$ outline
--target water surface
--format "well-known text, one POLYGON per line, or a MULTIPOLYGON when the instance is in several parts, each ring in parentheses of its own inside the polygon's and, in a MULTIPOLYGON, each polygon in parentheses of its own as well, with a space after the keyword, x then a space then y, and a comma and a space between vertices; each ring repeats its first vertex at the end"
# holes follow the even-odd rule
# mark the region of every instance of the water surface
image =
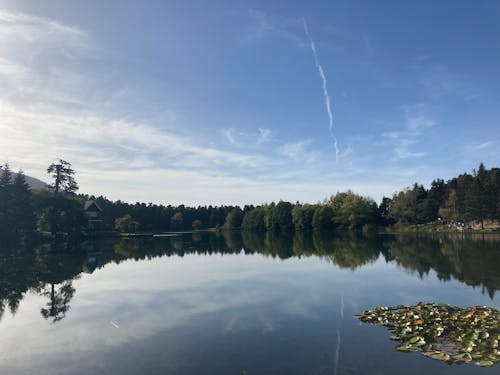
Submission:
POLYGON ((243 374, 348 374, 498 374, 499 366, 482 368, 469 364, 450 366, 415 353, 398 353, 385 328, 363 324, 351 316, 378 305, 415 304, 420 301, 446 303, 462 307, 484 305, 500 309, 500 242, 493 236, 475 237, 415 235, 307 234, 263 234, 234 232, 223 235, 200 233, 157 239, 92 241, 74 245, 48 245, 35 249, 5 248, 0 251, 0 293, 2 316, 0 323, 0 372, 11 374, 45 373, 50 374, 243 374))

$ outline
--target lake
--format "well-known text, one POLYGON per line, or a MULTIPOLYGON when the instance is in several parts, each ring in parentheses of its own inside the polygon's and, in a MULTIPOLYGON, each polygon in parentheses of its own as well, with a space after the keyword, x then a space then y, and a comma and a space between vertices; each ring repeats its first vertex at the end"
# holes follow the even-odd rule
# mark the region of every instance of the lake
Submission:
POLYGON ((464 307, 482 305, 500 309, 500 238, 493 235, 370 234, 352 233, 320 234, 267 234, 231 232, 226 234, 198 233, 159 238, 99 240, 73 245, 46 245, 34 249, 4 248, 0 251, 0 293, 2 314, 0 324, 0 372, 6 374, 249 374, 498 374, 500 366, 480 367, 473 364, 451 365, 425 357, 419 352, 397 352, 386 328, 362 323, 352 316, 377 306, 413 305, 421 301, 443 303, 464 307))

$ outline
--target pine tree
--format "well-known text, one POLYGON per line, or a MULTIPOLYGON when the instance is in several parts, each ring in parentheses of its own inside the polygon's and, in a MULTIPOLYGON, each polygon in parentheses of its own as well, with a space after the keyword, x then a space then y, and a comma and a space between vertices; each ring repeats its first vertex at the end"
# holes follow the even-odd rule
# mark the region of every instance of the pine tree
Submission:
POLYGON ((14 231, 14 223, 12 219, 13 213, 13 202, 12 179, 12 174, 9 165, 5 164, 4 166, 0 168, 1 172, 0 175, 0 234, 4 236, 9 236, 13 235, 14 231))
POLYGON ((24 175, 22 171, 19 171, 16 175, 12 184, 13 200, 13 217, 12 219, 16 227, 16 231, 25 235, 29 235, 33 233, 35 229, 35 217, 33 204, 31 191, 27 183, 24 175))
POLYGON ((47 168, 47 172, 54 178, 54 182, 50 186, 56 195, 60 192, 71 193, 75 193, 78 189, 78 185, 73 177, 74 171, 71 167, 70 163, 64 160, 60 159, 58 163, 53 163, 47 168))

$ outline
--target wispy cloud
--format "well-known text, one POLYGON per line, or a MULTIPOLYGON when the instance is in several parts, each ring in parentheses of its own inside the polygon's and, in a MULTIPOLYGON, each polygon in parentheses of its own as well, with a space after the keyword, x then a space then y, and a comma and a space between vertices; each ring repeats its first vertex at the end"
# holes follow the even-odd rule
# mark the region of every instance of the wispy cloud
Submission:
POLYGON ((264 128, 257 128, 257 132, 244 132, 238 131, 232 128, 228 128, 226 129, 222 129, 221 131, 223 135, 232 146, 237 147, 246 148, 250 148, 254 146, 258 146, 271 141, 273 138, 273 133, 270 129, 264 128))
POLYGON ((432 65, 427 61, 421 61, 421 75, 420 79, 421 83, 426 90, 431 99, 436 100, 445 97, 455 97, 467 101, 475 100, 481 97, 481 92, 478 88, 473 86, 466 78, 452 72, 451 69, 441 64, 436 64, 432 65))
POLYGON ((305 140, 296 142, 284 144, 278 148, 278 154, 299 162, 305 162, 310 163, 316 161, 319 153, 308 149, 312 144, 312 140, 305 140))
POLYGON ((258 137, 257 143, 260 144, 268 142, 272 139, 272 132, 270 129, 264 128, 258 128, 259 134, 259 139, 258 137))
POLYGON ((322 85, 325 102, 325 105, 328 116, 329 121, 328 126, 330 135, 333 139, 336 156, 336 160, 338 161, 340 152, 338 147, 338 143, 333 131, 333 116, 331 106, 330 97, 328 91, 327 83, 327 79, 322 66, 319 61, 316 48, 315 43, 310 34, 308 28, 307 23, 305 19, 303 19, 303 23, 304 31, 306 35, 310 42, 310 47, 314 57, 314 61, 317 69, 322 81, 322 85))
POLYGON ((236 140, 236 136, 234 130, 235 129, 230 128, 228 129, 222 129, 222 133, 227 140, 228 140, 231 145, 236 146, 241 146, 241 144, 236 140))
POLYGON ((417 104, 407 105, 403 106, 403 110, 405 118, 405 125, 403 130, 382 132, 382 136, 386 141, 386 143, 391 144, 393 147, 394 156, 395 160, 423 157, 427 155, 429 152, 420 150, 416 151, 412 149, 419 144, 421 140, 426 134, 429 129, 438 125, 438 121, 431 115, 427 113, 426 107, 423 104, 419 103, 417 104))
POLYGON ((491 147, 497 144, 497 142, 495 141, 485 141, 487 142, 483 142, 475 146, 474 147, 475 150, 483 150, 491 147))
POLYGON ((268 36, 273 36, 291 41, 298 44, 302 43, 302 39, 293 32, 289 31, 287 27, 290 23, 290 20, 285 19, 281 20, 270 21, 268 15, 264 12, 253 9, 244 10, 230 13, 233 15, 243 17, 250 23, 244 28, 242 36, 240 36, 239 43, 244 44, 258 40, 260 40, 268 36))
MULTIPOLYGON (((235 152, 199 144, 189 138, 147 122, 127 119, 126 113, 102 112, 100 105, 90 100, 93 84, 92 80, 70 63, 74 56, 80 56, 80 64, 88 58, 94 59, 97 48, 87 32, 52 20, 29 15, 0 11, 0 82, 2 89, 0 96, 0 159, 10 161, 28 172, 41 171, 55 158, 63 157, 69 160, 85 175, 90 175, 90 171, 94 171, 94 178, 98 179, 107 173, 145 168, 186 171, 203 169, 208 174, 228 174, 232 171, 243 170, 249 173, 257 168, 261 171, 276 162, 263 156, 250 153, 235 152)), ((255 134, 255 142, 269 140, 270 132, 263 130, 255 134)))
MULTIPOLYGON (((54 21, 27 15, 2 13, 0 29, 0 135, 0 161, 10 161, 14 168, 23 168, 27 173, 43 179, 46 166, 60 156, 71 162, 78 173, 78 179, 83 192, 104 194, 114 199, 192 204, 210 203, 215 204, 257 203, 282 198, 292 200, 326 194, 305 184, 292 185, 288 180, 290 162, 313 161, 317 154, 307 149, 307 143, 279 145, 284 142, 276 139, 273 130, 261 127, 250 133, 242 133, 232 129, 226 129, 225 138, 234 144, 228 149, 202 139, 185 136, 175 130, 178 126, 128 116, 126 108, 118 112, 119 104, 102 106, 92 95, 95 90, 95 76, 85 74, 92 70, 98 48, 87 32, 54 21), (261 146, 270 142, 277 144, 268 150, 261 146), (37 52, 38 45, 43 45, 50 55, 41 50, 37 52), (75 56, 79 56, 77 65, 71 64, 75 56), (272 152, 277 146, 281 152, 272 152), (235 150, 235 145, 244 145, 235 150)), ((110 100, 122 98, 111 89, 107 88, 110 100)), ((179 118, 172 109, 173 119, 179 118)))

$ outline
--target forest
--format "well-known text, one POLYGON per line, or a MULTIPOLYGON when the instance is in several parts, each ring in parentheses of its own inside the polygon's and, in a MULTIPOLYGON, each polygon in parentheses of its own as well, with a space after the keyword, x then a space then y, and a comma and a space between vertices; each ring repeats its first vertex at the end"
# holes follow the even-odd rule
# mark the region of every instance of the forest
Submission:
POLYGON ((403 228, 431 226, 437 228, 483 229, 486 222, 499 224, 500 218, 500 168, 487 169, 482 163, 471 174, 465 173, 446 181, 436 178, 428 189, 417 183, 383 199, 378 205, 371 197, 362 196, 351 191, 339 192, 315 204, 280 201, 260 205, 230 206, 202 206, 194 207, 138 203, 133 204, 120 201, 112 201, 102 196, 93 196, 77 193, 78 187, 71 164, 61 159, 48 167, 47 171, 52 181, 47 189, 30 189, 22 171, 13 173, 6 163, 0 170, 0 237, 26 237, 43 234, 51 238, 59 234, 80 235, 87 230, 88 218, 84 211, 84 203, 93 199, 101 209, 102 231, 141 232, 156 233, 160 232, 214 229, 221 230, 294 231, 348 229, 403 228))

